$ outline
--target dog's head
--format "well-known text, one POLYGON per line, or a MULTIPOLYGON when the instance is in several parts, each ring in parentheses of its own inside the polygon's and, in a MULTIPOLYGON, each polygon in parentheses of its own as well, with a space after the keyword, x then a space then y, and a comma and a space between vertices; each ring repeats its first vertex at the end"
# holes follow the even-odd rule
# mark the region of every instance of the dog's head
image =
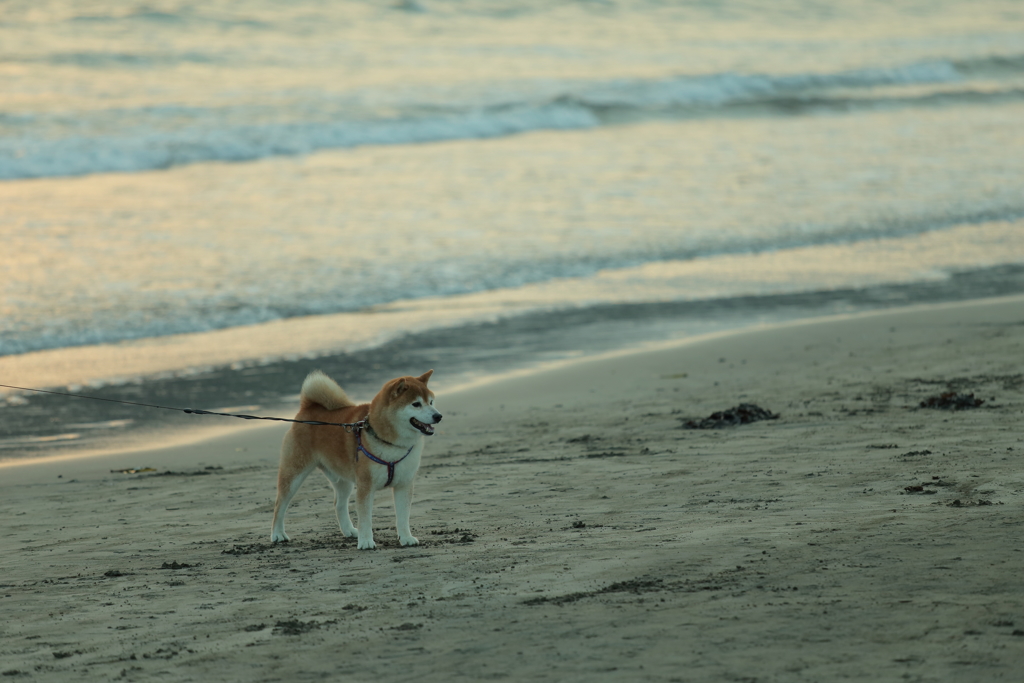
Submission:
POLYGON ((434 407, 434 393, 427 387, 427 383, 432 374, 433 369, 418 377, 400 377, 386 383, 371 404, 371 423, 378 432, 391 431, 392 440, 382 433, 383 438, 396 441, 407 441, 410 437, 420 435, 434 435, 435 425, 441 421, 442 416, 434 407))

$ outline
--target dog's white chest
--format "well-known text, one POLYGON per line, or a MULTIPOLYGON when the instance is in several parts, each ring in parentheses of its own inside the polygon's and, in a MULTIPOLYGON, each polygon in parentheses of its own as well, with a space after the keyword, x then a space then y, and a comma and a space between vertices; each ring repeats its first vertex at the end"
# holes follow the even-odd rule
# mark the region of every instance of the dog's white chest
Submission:
MULTIPOLYGON (((411 484, 419 468, 423 445, 422 440, 410 449, 405 449, 389 447, 381 448, 374 454, 375 458, 370 459, 373 484, 374 490, 379 490, 387 487, 404 488, 411 484)), ((360 457, 366 457, 364 453, 360 457)))

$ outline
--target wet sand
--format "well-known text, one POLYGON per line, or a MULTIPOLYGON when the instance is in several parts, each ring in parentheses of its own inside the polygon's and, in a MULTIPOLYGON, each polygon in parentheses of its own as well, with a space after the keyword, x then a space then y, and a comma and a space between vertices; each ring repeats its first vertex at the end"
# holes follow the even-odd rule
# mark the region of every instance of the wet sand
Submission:
POLYGON ((420 547, 398 548, 389 496, 380 496, 375 522, 378 551, 361 552, 336 529, 329 486, 319 476, 308 480, 288 516, 291 544, 269 544, 277 451, 284 427, 243 428, 210 440, 161 449, 0 468, 0 614, 0 672, 12 680, 379 680, 723 681, 915 680, 936 681, 1016 680, 1024 660, 1024 590, 1019 581, 1024 520, 1024 297, 894 310, 728 333, 640 353, 614 355, 502 380, 438 398, 444 427, 427 445, 412 512, 420 547), (687 429, 684 424, 745 403, 758 405, 779 417, 721 429, 687 429), (948 401, 981 406, 954 410, 921 407, 921 402, 945 394, 948 401))
MULTIPOLYGON (((593 356, 618 349, 647 348, 651 344, 761 325, 904 306, 943 303, 1024 294, 1024 264, 965 271, 928 283, 893 284, 875 287, 694 301, 588 306, 509 316, 474 324, 416 331, 382 310, 285 321, 216 332, 71 348, 0 357, 0 378, 7 384, 101 398, 101 402, 0 388, 0 461, 49 455, 82 455, 137 449, 154 442, 198 441, 238 427, 236 420, 183 414, 180 409, 193 408, 220 412, 286 416, 294 410, 298 379, 317 368, 326 371, 354 395, 372 395, 385 377, 435 368, 435 389, 448 393, 470 382, 542 363, 593 356), (382 325, 405 332, 382 344, 363 349, 347 347, 343 340, 354 330, 380 329, 382 325), (117 401, 175 407, 180 410, 154 410, 117 401)), ((444 302, 422 300, 397 304, 423 310, 444 302)), ((456 310, 476 295, 450 300, 456 310)))

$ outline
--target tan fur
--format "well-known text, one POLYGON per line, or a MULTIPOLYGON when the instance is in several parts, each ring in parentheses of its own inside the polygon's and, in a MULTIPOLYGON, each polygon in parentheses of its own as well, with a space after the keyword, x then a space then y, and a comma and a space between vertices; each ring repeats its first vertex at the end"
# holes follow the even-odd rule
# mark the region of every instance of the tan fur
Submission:
POLYGON ((328 410, 333 410, 356 405, 336 382, 318 369, 309 374, 302 385, 301 394, 302 404, 301 409, 305 409, 314 403, 328 410))
MULTIPOLYGON (((426 387, 432 371, 418 377, 400 377, 387 382, 369 404, 355 404, 335 382, 320 371, 314 371, 303 382, 298 420, 346 423, 358 422, 368 416, 372 432, 362 431, 361 438, 365 448, 382 460, 395 461, 405 457, 396 467, 393 483, 400 543, 405 546, 418 543, 409 530, 408 514, 413 479, 418 468, 424 436, 408 425, 410 415, 427 424, 430 432, 442 416, 432 406, 434 394, 426 387)), ((357 453, 356 435, 336 426, 310 425, 295 423, 283 441, 272 532, 272 541, 289 540, 284 531, 284 518, 288 504, 307 475, 314 469, 320 469, 334 487, 339 525, 346 535, 358 535, 349 518, 348 499, 354 487, 359 525, 358 533, 360 549, 374 547, 370 522, 374 492, 385 486, 388 468, 357 453)))

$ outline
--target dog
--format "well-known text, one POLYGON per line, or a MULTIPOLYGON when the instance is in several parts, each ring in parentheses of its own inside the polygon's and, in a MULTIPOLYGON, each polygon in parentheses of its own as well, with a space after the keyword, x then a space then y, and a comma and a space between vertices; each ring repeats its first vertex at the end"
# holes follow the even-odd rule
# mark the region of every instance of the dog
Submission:
POLYGON ((271 537, 273 543, 290 540, 284 529, 285 515, 289 504, 307 476, 316 468, 324 473, 334 488, 336 512, 341 531, 347 537, 357 536, 359 550, 374 549, 372 510, 375 492, 387 487, 393 488, 398 538, 403 547, 420 543, 410 530, 410 510, 413 481, 419 467, 425 436, 433 435, 442 415, 434 407, 434 393, 426 386, 433 369, 418 377, 399 377, 386 382, 370 403, 356 405, 336 382, 320 371, 309 373, 302 386, 300 407, 295 420, 341 423, 362 423, 351 431, 339 426, 293 424, 283 440, 271 537), (349 499, 355 489, 358 529, 353 525, 349 513, 349 499))

